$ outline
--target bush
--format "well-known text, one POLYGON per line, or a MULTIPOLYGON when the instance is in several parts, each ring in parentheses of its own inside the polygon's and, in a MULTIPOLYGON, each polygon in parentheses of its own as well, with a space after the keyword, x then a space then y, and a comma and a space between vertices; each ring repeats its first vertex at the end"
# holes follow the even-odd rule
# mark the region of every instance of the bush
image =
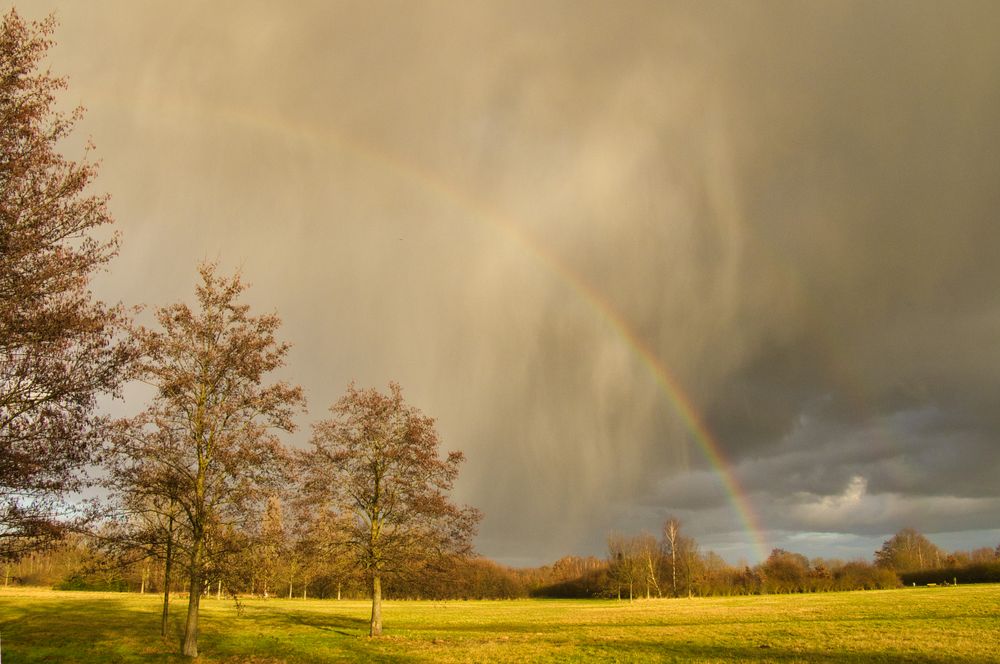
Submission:
POLYGON ((58 590, 93 591, 116 592, 126 592, 129 590, 127 581, 121 578, 115 577, 103 577, 92 575, 81 575, 77 574, 66 578, 54 587, 58 590))
POLYGON ((849 562, 833 573, 833 587, 838 590, 868 590, 898 588, 901 584, 900 579, 894 571, 881 567, 877 567, 864 562, 849 562))

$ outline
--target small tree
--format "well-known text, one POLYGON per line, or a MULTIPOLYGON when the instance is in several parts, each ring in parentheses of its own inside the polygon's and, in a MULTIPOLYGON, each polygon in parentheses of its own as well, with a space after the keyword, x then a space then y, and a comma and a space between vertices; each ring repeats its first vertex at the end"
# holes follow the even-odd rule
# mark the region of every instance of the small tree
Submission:
POLYGON ((645 570, 640 539, 636 537, 625 536, 619 533, 611 533, 608 538, 609 567, 608 578, 614 592, 621 600, 621 590, 623 586, 628 588, 628 598, 631 603, 634 597, 636 584, 645 577, 645 570))
POLYGON ((83 109, 66 114, 55 111, 55 94, 67 84, 40 68, 56 22, 51 18, 39 23, 26 23, 11 9, 0 24, 0 558, 11 560, 59 538, 74 512, 62 499, 85 485, 84 470, 107 431, 110 420, 96 415, 97 395, 116 393, 131 355, 128 343, 119 340, 125 313, 96 301, 88 290, 89 279, 117 253, 117 238, 97 239, 94 231, 112 223, 104 196, 85 193, 98 172, 94 163, 68 161, 55 148, 69 134, 83 109))
POLYGON ((289 346, 274 338, 280 322, 276 315, 250 316, 248 306, 237 301, 246 288, 238 276, 231 279, 217 277, 215 264, 200 265, 201 282, 197 288, 197 311, 178 303, 155 312, 162 331, 143 328, 136 332, 144 353, 141 376, 157 388, 155 400, 142 419, 145 426, 120 449, 121 457, 115 469, 115 481, 121 492, 131 496, 147 495, 167 499, 179 508, 182 536, 173 539, 189 577, 189 598, 182 653, 197 657, 199 603, 205 582, 225 573, 221 560, 248 545, 247 534, 263 509, 264 501, 281 483, 288 456, 273 431, 294 431, 292 415, 304 402, 300 388, 281 382, 263 385, 266 374, 282 366, 289 346))
POLYGON ((151 560, 162 560, 163 600, 161 618, 161 635, 165 637, 167 633, 174 556, 179 535, 177 525, 181 517, 179 505, 161 487, 158 493, 147 491, 135 491, 133 487, 122 487, 116 481, 119 477, 113 471, 104 483, 114 498, 111 502, 117 506, 117 523, 112 517, 94 540, 106 555, 107 559, 120 568, 141 564, 146 575, 151 560))
POLYGON ((469 555, 480 513, 472 508, 455 506, 448 497, 464 455, 454 450, 444 459, 439 458, 439 440, 432 419, 404 403, 399 384, 390 383, 388 395, 372 389, 357 389, 353 384, 331 410, 333 417, 315 424, 311 451, 301 457, 306 493, 318 506, 325 505, 343 517, 343 527, 331 529, 367 577, 372 596, 370 636, 382 634, 381 600, 383 579, 429 568, 453 555, 469 555))

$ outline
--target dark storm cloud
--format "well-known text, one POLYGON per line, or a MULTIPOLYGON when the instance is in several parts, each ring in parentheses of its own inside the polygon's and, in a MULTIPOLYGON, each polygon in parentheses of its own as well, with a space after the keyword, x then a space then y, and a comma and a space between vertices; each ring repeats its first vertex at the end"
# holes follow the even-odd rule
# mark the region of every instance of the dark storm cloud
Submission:
MULTIPOLYGON (((525 562, 573 552, 600 554, 607 529, 656 529, 666 512, 680 513, 697 536, 731 554, 746 553, 727 491, 653 373, 586 291, 595 291, 674 375, 705 419, 773 539, 876 536, 909 524, 932 532, 996 528, 1000 346, 1000 44, 994 35, 1000 14, 993 3, 506 3, 263 4, 63 5, 53 68, 71 75, 70 93, 91 109, 82 127, 98 144, 125 248, 101 287, 108 297, 160 305, 190 292, 196 260, 208 255, 245 270, 256 305, 279 310, 295 348, 289 373, 305 385, 316 418, 352 378, 376 386, 397 378, 411 401, 438 418, 445 443, 467 452, 459 496, 485 510, 480 547, 487 554, 525 562)), ((49 9, 33 2, 19 11, 36 17, 49 9)))

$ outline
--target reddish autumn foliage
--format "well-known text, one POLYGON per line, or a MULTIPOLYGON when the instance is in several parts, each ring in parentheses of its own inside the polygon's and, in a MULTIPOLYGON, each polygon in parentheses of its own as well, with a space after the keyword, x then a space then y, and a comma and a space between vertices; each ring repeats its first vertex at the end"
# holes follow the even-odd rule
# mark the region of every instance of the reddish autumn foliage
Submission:
POLYGON ((335 544, 363 569, 372 588, 373 606, 370 630, 372 637, 381 634, 381 584, 383 577, 418 573, 450 557, 471 553, 471 540, 481 516, 477 509, 453 505, 448 496, 463 458, 462 452, 452 451, 443 460, 439 455, 439 441, 433 419, 405 404, 399 385, 391 382, 389 394, 350 386, 346 394, 330 409, 334 416, 315 425, 312 451, 302 456, 305 495, 315 504, 341 516, 341 527, 330 531, 335 544))
POLYGON ((119 460, 113 470, 115 489, 124 504, 158 514, 178 529, 172 540, 180 563, 190 578, 189 606, 183 649, 184 655, 197 656, 198 609, 208 570, 220 567, 220 562, 238 550, 269 495, 281 485, 288 456, 276 433, 295 429, 292 417, 305 403, 301 388, 282 381, 266 383, 269 373, 283 366, 289 346, 275 339, 280 320, 275 314, 253 316, 239 298, 246 288, 238 276, 228 279, 217 276, 215 264, 201 265, 196 309, 180 302, 155 312, 160 329, 141 328, 135 332, 144 356, 138 369, 143 379, 157 388, 157 394, 141 421, 142 427, 119 451, 119 460))
POLYGON ((119 333, 124 329, 124 311, 96 301, 88 289, 89 279, 116 254, 118 237, 99 240, 94 231, 113 222, 106 208, 107 196, 85 193, 98 171, 92 162, 68 160, 57 151, 57 144, 70 134, 83 109, 67 114, 55 110, 56 93, 67 84, 42 68, 42 60, 52 43, 53 19, 27 24, 11 9, 0 26, 0 558, 14 559, 59 537, 79 514, 66 505, 63 498, 85 484, 84 470, 111 423, 96 414, 96 399, 100 394, 114 393, 122 382, 132 352, 119 333))

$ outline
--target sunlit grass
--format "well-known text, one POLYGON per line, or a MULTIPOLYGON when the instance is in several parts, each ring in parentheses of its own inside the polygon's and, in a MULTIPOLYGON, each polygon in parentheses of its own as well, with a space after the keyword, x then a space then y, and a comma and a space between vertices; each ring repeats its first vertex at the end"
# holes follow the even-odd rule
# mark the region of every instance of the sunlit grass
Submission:
MULTIPOLYGON (((366 602, 321 600, 248 600, 242 617, 230 600, 204 600, 199 662, 328 662, 351 661, 457 662, 554 661, 829 662, 1000 662, 1000 584, 807 595, 647 600, 633 602, 534 600, 503 601, 385 602, 385 637, 371 641, 366 635, 369 606, 366 602)), ((159 598, 149 595, 88 593, 12 588, 0 590, 0 633, 3 662, 105 662, 184 661, 178 654, 185 602, 177 599, 171 611, 171 637, 159 637, 159 598)))

